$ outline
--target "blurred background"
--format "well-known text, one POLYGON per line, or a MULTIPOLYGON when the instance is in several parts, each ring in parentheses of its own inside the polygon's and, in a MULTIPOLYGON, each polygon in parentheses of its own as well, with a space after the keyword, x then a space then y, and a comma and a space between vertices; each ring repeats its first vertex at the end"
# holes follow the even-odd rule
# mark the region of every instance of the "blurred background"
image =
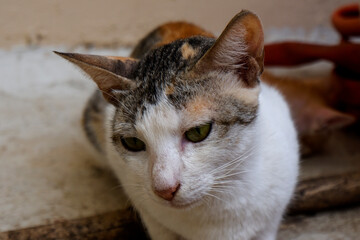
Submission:
MULTIPOLYGON (((258 14, 264 26, 266 43, 292 40, 330 45, 340 43, 341 37, 331 25, 331 14, 339 7, 356 0, 146 0, 0 0, 0 239, 9 239, 3 232, 93 216, 126 208, 128 202, 121 192, 118 182, 110 173, 98 167, 94 160, 91 147, 83 134, 81 124, 82 112, 87 100, 95 88, 94 83, 87 78, 76 68, 54 54, 53 50, 68 52, 125 56, 129 54, 133 46, 147 33, 164 22, 182 20, 192 22, 217 35, 222 31, 230 19, 242 9, 248 9, 258 14)), ((360 207, 345 211, 321 213, 289 220, 281 229, 279 239, 315 240, 322 239, 357 239, 360 233, 360 207)), ((346 173, 360 168, 360 141, 348 143, 345 134, 326 137, 330 143, 329 151, 321 157, 303 161, 307 167, 301 174, 301 180, 346 173)), ((292 69, 274 69, 279 73, 287 76, 316 77, 329 75, 333 68, 331 63, 323 61, 314 65, 292 69)))
POLYGON ((63 45, 94 44, 98 46, 132 46, 146 33, 158 25, 167 21, 186 20, 197 24, 214 33, 219 34, 230 19, 242 9, 248 9, 258 14, 262 20, 265 30, 269 30, 273 28, 288 28, 308 32, 317 27, 330 27, 330 15, 338 6, 354 2, 354 0, 273 0, 269 1, 263 0, 228 0, 224 1, 210 0, 111 0, 95 1, 79 0, 75 1, 49 0, 1 0, 0 15, 0 47, 10 47, 16 45, 32 44, 41 45, 63 45))

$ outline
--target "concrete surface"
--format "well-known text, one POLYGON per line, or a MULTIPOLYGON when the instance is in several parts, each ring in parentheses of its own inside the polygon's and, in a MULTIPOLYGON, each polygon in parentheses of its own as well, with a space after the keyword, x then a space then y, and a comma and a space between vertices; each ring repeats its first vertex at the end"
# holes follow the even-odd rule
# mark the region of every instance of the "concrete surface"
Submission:
MULTIPOLYGON (((86 100, 93 90, 95 86, 72 66, 51 52, 51 48, 22 48, 9 51, 0 51, 0 176, 0 231, 37 225, 64 219, 70 219, 88 216, 113 210, 121 209, 125 203, 119 191, 118 184, 111 174, 100 170, 94 166, 90 149, 81 128, 81 118, 82 110, 86 100)), ((115 52, 120 55, 124 54, 124 50, 115 52)))

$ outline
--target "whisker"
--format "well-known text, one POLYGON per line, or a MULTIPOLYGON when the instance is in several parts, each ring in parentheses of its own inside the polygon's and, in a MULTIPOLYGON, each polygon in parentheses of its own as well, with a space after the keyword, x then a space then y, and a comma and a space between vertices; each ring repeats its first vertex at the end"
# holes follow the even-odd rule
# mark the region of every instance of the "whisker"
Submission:
POLYGON ((217 199, 217 200, 225 202, 225 200, 221 198, 220 198, 217 196, 208 192, 204 194, 206 195, 204 196, 207 196, 217 199))
POLYGON ((224 164, 217 168, 214 169, 209 173, 212 174, 223 169, 228 167, 236 163, 240 160, 241 161, 245 161, 241 159, 245 159, 243 158, 247 159, 250 155, 251 156, 252 151, 255 147, 254 146, 248 149, 240 155, 235 158, 232 160, 224 164), (248 155, 245 157, 243 156, 248 155))
POLYGON ((221 175, 227 175, 232 171, 240 166, 249 156, 245 157, 241 156, 225 164, 220 167, 213 170, 210 174, 212 174, 216 176, 221 175))

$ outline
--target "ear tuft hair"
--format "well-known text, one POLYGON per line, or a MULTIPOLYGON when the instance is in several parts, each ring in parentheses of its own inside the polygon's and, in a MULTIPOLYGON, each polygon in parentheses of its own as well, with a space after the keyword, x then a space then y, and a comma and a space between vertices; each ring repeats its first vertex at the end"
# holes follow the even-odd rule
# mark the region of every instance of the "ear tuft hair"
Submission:
POLYGON ((194 71, 198 73, 203 73, 207 71, 212 71, 216 70, 233 72, 242 81, 249 87, 253 87, 257 85, 259 77, 263 70, 264 52, 264 36, 261 23, 258 17, 249 11, 243 10, 232 19, 215 43, 195 65, 194 71))

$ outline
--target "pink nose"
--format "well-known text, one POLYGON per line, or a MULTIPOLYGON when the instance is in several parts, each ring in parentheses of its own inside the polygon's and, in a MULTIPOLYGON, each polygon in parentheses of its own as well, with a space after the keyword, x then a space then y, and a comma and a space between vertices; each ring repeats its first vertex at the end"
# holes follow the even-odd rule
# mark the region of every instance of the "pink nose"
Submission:
POLYGON ((168 201, 170 201, 174 198, 176 193, 180 187, 180 183, 178 183, 178 184, 172 187, 168 187, 170 188, 160 190, 156 189, 154 191, 158 196, 168 201))

